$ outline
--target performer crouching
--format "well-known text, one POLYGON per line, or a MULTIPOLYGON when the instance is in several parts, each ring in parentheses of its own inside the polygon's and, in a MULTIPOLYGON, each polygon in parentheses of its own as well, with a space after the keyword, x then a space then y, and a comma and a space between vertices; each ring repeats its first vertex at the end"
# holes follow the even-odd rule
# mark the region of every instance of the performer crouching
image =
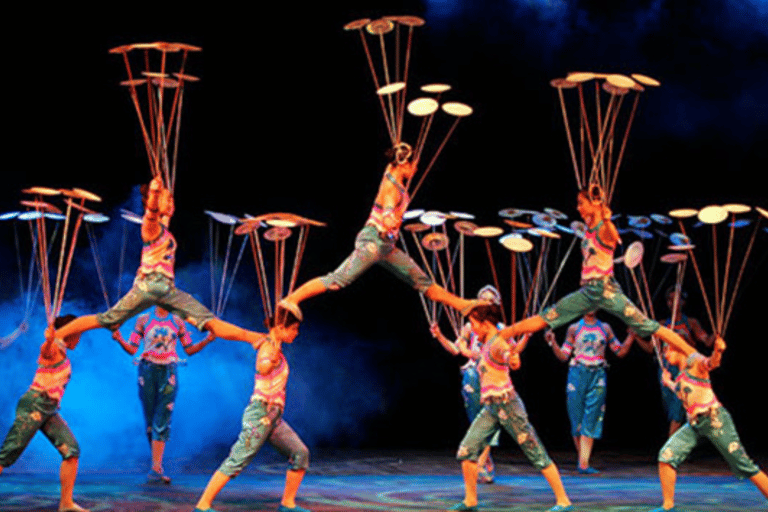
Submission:
POLYGON ((741 478, 749 478, 767 499, 768 497, 768 477, 747 455, 742 445, 729 412, 723 407, 712 390, 709 371, 720 366, 722 354, 726 347, 724 340, 719 337, 715 341, 713 354, 708 358, 697 352, 687 356, 672 345, 666 345, 664 356, 669 363, 679 368, 680 372, 673 382, 667 369, 663 370, 662 379, 663 383, 675 391, 683 403, 689 421, 672 435, 659 452, 659 474, 662 491, 663 505, 650 512, 676 511, 674 499, 677 469, 703 437, 709 439, 728 463, 735 475, 741 478))
POLYGON ((78 468, 80 450, 77 441, 66 423, 58 413, 60 402, 71 376, 71 366, 67 354, 67 349, 74 349, 80 338, 79 334, 71 335, 64 339, 54 338, 54 327, 58 329, 75 319, 74 314, 55 318, 53 325, 47 328, 45 332, 46 341, 41 345, 37 371, 30 387, 19 400, 16 410, 16 418, 0 449, 0 473, 15 462, 23 452, 38 430, 42 431, 60 453, 63 459, 60 468, 61 491, 58 512, 89 512, 73 502, 73 490, 78 468))
POLYGON ((281 453, 289 456, 290 468, 287 472, 284 492, 278 512, 311 512, 295 504, 295 497, 309 464, 309 451, 295 432, 282 418, 285 402, 287 381, 289 368, 281 349, 282 343, 292 343, 298 334, 301 319, 298 310, 291 312, 279 308, 276 316, 268 320, 269 331, 258 347, 254 391, 243 415, 241 431, 227 458, 211 478, 193 512, 216 512, 211 507, 212 502, 225 485, 248 465, 263 445, 266 440, 281 453))
POLYGON ((501 311, 498 305, 480 305, 471 310, 469 317, 473 332, 484 341, 478 366, 480 375, 481 397, 484 407, 473 421, 459 447, 457 458, 461 462, 465 488, 465 499, 448 510, 473 512, 478 510, 477 487, 478 466, 477 459, 496 430, 501 426, 515 439, 533 466, 541 471, 556 496, 556 504, 548 511, 553 512, 571 511, 573 507, 564 489, 558 469, 549 456, 528 419, 524 404, 514 389, 509 374, 509 369, 518 369, 521 365, 519 353, 500 335, 496 326, 501 319, 501 311))

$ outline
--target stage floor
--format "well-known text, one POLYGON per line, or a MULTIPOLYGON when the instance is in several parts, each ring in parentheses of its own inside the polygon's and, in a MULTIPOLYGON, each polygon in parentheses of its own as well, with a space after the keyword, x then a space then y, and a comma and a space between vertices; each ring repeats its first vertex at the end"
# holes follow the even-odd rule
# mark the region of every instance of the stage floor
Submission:
MULTIPOLYGON (((463 488, 459 465, 450 453, 355 453, 316 453, 299 493, 298 504, 317 512, 392 511, 441 511, 462 499, 463 488)), ((147 485, 143 471, 119 472, 119 464, 112 473, 83 472, 79 476, 75 491, 76 501, 94 511, 131 512, 190 512, 216 465, 211 463, 193 465, 182 461, 168 461, 167 466, 174 482, 167 486, 147 485)), ((659 505, 661 498, 655 463, 646 457, 606 453, 596 454, 593 461, 603 472, 595 476, 576 475, 572 453, 556 454, 552 456, 559 463, 565 486, 578 511, 646 511, 659 505)), ((677 506, 687 512, 726 512, 768 510, 768 503, 750 481, 737 481, 720 458, 704 456, 686 465, 680 473, 677 488, 677 506)), ((524 512, 543 511, 553 504, 553 496, 544 479, 519 454, 502 451, 496 455, 497 475, 495 483, 479 487, 480 509, 489 512, 509 511, 524 512)), ((259 459, 222 491, 215 503, 216 510, 221 512, 276 511, 283 488, 285 464, 272 455, 259 459)), ((34 474, 14 473, 11 467, 0 476, 0 512, 49 512, 57 509, 59 487, 56 473, 34 474)), ((127 467, 137 467, 137 461, 131 461, 127 467)))

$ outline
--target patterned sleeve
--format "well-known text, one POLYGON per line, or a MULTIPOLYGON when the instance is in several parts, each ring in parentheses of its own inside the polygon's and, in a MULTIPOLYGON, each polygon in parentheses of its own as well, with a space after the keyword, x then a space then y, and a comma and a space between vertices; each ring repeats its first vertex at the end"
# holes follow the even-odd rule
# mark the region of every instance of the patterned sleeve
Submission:
POLYGON ((129 342, 132 346, 139 347, 141 342, 145 335, 145 327, 148 319, 148 315, 141 315, 137 318, 134 329, 131 333, 129 340, 129 342))
POLYGON ((174 322, 177 327, 177 332, 178 338, 181 343, 183 347, 187 347, 192 344, 192 341, 188 331, 183 321, 178 317, 174 315, 174 322))

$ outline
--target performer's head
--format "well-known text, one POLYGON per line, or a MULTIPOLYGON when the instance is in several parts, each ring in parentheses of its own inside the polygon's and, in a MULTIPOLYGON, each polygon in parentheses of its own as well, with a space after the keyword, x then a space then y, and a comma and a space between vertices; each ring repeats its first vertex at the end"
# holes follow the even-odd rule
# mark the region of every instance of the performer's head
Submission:
POLYGON ((502 317, 501 312, 501 307, 497 304, 492 304, 488 305, 484 304, 475 307, 470 312, 468 316, 470 323, 475 334, 483 338, 487 335, 490 330, 496 328, 496 325, 500 322, 502 317))
POLYGON ((280 305, 273 316, 265 319, 265 326, 269 329, 271 334, 277 337, 282 342, 291 344, 298 335, 300 324, 302 320, 301 312, 297 307, 294 312, 293 308, 288 309, 280 305))
MULTIPOLYGON (((158 197, 158 212, 162 222, 167 225, 175 211, 175 204, 172 193, 169 189, 164 187, 159 190, 158 197)), ((140 186, 140 192, 142 196, 142 204, 144 209, 146 209, 150 190, 150 186, 147 184, 140 186)))
POLYGON ((484 286, 479 290, 477 294, 477 298, 481 300, 487 301, 493 304, 499 305, 501 302, 501 297, 499 291, 492 285, 489 284, 484 286))
POLYGON ((686 302, 687 298, 687 293, 676 285, 675 285, 668 288, 666 292, 666 302, 668 307, 671 312, 673 309, 676 297, 677 295, 677 304, 678 310, 681 309, 686 302))
POLYGON ((395 144, 391 151, 390 159, 393 163, 398 164, 403 164, 407 162, 411 159, 412 155, 412 147, 408 143, 400 142, 395 144))
POLYGON ((583 220, 587 221, 591 218, 601 218, 610 217, 610 211, 607 207, 602 188, 597 184, 592 184, 580 190, 577 195, 577 210, 583 220))
MULTIPOLYGON (((77 318, 74 314, 67 314, 66 315, 62 315, 55 318, 53 323, 54 329, 59 329, 77 318)), ((66 346, 70 349, 74 349, 79 342, 81 333, 73 334, 68 336, 63 340, 66 346)))

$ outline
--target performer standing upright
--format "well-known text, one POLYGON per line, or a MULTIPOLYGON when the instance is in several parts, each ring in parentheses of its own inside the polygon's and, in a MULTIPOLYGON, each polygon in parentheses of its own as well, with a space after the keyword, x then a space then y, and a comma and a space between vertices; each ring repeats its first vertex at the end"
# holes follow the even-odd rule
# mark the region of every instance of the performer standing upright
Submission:
POLYGON ((447 305, 463 312, 467 311, 479 301, 463 299, 451 293, 435 283, 418 266, 414 261, 395 245, 398 237, 404 214, 408 207, 410 198, 406 186, 417 171, 417 162, 412 160, 412 149, 408 144, 400 142, 388 154, 390 161, 387 165, 370 215, 365 225, 356 238, 354 252, 334 271, 324 276, 312 279, 299 287, 282 301, 284 308, 294 310, 304 300, 318 295, 330 290, 335 291, 352 283, 373 265, 378 263, 402 280, 424 294, 430 299, 447 305))
POLYGON ((67 424, 59 414, 60 403, 72 372, 67 350, 73 350, 79 342, 79 335, 75 334, 63 339, 54 337, 54 327, 59 328, 74 320, 74 315, 66 315, 55 318, 53 327, 48 327, 45 332, 46 341, 41 345, 37 370, 30 388, 20 399, 17 406, 15 420, 0 449, 0 474, 5 467, 11 466, 21 455, 39 429, 60 453, 63 459, 60 468, 60 478, 61 488, 58 512, 89 512, 73 501, 73 491, 78 469, 80 450, 79 445, 67 424))
POLYGON ((600 439, 602 435, 606 396, 606 372, 607 362, 604 354, 607 346, 619 357, 623 357, 628 353, 634 338, 631 334, 622 344, 615 336, 610 325, 597 319, 596 313, 593 311, 586 314, 580 321, 569 326, 566 335, 566 340, 562 347, 558 346, 553 331, 547 331, 545 338, 556 357, 562 362, 570 360, 566 389, 568 414, 571 426, 571 432, 578 455, 578 465, 577 469, 580 474, 597 474, 598 470, 590 466, 590 460, 595 439, 600 439))
POLYGON ((581 190, 577 196, 577 209, 587 228, 582 244, 582 253, 581 288, 565 297, 541 313, 518 322, 502 331, 502 337, 507 338, 537 331, 548 327, 552 329, 565 325, 582 315, 592 310, 601 309, 619 318, 638 335, 645 337, 654 334, 686 354, 691 354, 695 350, 672 330, 645 316, 624 294, 614 276, 613 267, 614 251, 620 240, 618 232, 611 219, 611 211, 605 203, 600 186, 594 185, 587 190, 581 190))
POLYGON ((261 337, 258 333, 246 330, 216 318, 211 311, 189 294, 175 287, 174 280, 174 267, 177 242, 167 227, 176 208, 171 192, 164 186, 161 178, 157 176, 150 183, 144 196, 144 215, 142 220, 141 233, 143 244, 140 267, 131 290, 111 308, 103 314, 80 316, 55 333, 57 337, 64 337, 100 327, 104 327, 113 330, 130 318, 151 306, 156 305, 194 325, 200 330, 207 330, 216 337, 258 343, 261 337))
POLYGON ((658 456, 660 481, 662 490, 663 505, 650 512, 675 511, 675 490, 677 469, 686 459, 691 452, 703 438, 709 439, 721 454, 734 472, 740 478, 748 478, 768 499, 768 477, 747 455, 737 433, 730 414, 716 397, 712 389, 710 378, 710 370, 719 367, 726 344, 722 338, 716 337, 712 356, 708 358, 697 352, 687 355, 673 346, 666 346, 664 356, 668 362, 678 368, 679 373, 673 382, 670 374, 665 370, 663 374, 663 382, 677 393, 685 408, 687 416, 687 423, 674 433, 661 449, 658 456))
POLYGON ((282 454, 288 456, 290 467, 287 471, 284 491, 278 512, 311 512, 307 509, 296 505, 295 498, 309 463, 309 451, 293 429, 282 419, 286 395, 286 385, 289 371, 288 364, 282 352, 282 343, 293 343, 299 331, 300 319, 290 312, 278 308, 279 322, 273 318, 268 321, 269 331, 258 349, 253 393, 242 417, 242 430, 228 457, 211 478, 193 512, 215 512, 211 507, 213 501, 226 484, 246 467, 267 440, 282 454))
POLYGON ((138 375, 139 393, 145 420, 147 437, 150 444, 152 467, 147 476, 148 482, 169 484, 171 480, 163 471, 163 456, 166 443, 170 436, 171 418, 178 389, 177 364, 179 360, 176 348, 177 341, 180 342, 187 356, 196 354, 215 339, 211 333, 204 339, 194 345, 183 323, 178 316, 172 315, 157 305, 153 312, 144 314, 138 317, 128 342, 124 340, 119 330, 113 331, 113 337, 129 355, 135 355, 143 343, 143 348, 139 362, 138 375))

